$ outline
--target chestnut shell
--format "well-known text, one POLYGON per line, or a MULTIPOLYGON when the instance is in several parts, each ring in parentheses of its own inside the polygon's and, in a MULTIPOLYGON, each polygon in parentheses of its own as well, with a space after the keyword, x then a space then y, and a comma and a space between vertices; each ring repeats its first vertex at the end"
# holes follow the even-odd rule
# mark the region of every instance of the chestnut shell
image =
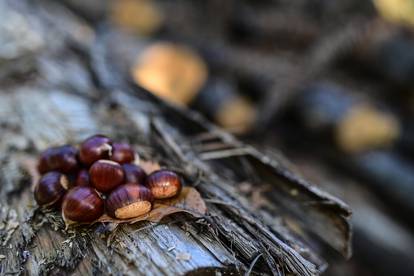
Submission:
POLYGON ((150 189, 155 199, 161 199, 173 197, 179 193, 181 189, 181 180, 179 175, 172 171, 164 169, 153 172, 147 178, 146 182, 146 186, 150 189))
POLYGON ((104 201, 92 187, 88 186, 77 186, 72 189, 68 192, 64 198, 62 206, 62 210, 64 218, 76 222, 81 222, 83 223, 92 222, 96 220, 103 214, 104 210, 104 201))
POLYGON ((47 149, 41 153, 38 163, 38 169, 39 173, 43 174, 50 171, 57 171, 63 173, 69 173, 73 172, 78 168, 77 153, 78 152, 76 148, 72 146, 68 145, 62 145, 64 146, 52 147, 47 149))
POLYGON ((90 179, 92 184, 98 191, 103 192, 108 192, 112 190, 124 182, 124 172, 121 165, 113 161, 107 160, 99 160, 92 165, 89 171, 90 179))
POLYGON ((141 167, 134 164, 123 164, 122 167, 124 171, 125 177, 125 183, 135 183, 143 185, 145 185, 147 175, 146 173, 141 167))
POLYGON ((88 138, 83 142, 81 143, 79 153, 79 157, 81 162, 87 166, 91 165, 98 160, 103 159, 109 159, 112 154, 112 140, 104 135, 95 135, 88 138))
POLYGON ((58 172, 49 172, 43 175, 35 187, 34 194, 35 199, 37 203, 41 206, 46 206, 44 207, 52 206, 59 202, 65 194, 68 188, 69 182, 66 176, 58 172))
POLYGON ((107 214, 114 218, 125 219, 136 217, 143 215, 147 213, 151 210, 154 199, 151 192, 147 187, 133 183, 128 183, 120 186, 110 193, 110 194, 106 200, 106 208, 107 214))
POLYGON ((75 183, 76 186, 86 186, 90 185, 90 180, 89 171, 86 169, 80 169, 76 176, 75 183))
POLYGON ((116 162, 120 164, 130 163, 134 161, 135 159, 135 152, 129 144, 123 143, 115 143, 113 144, 111 160, 116 162))

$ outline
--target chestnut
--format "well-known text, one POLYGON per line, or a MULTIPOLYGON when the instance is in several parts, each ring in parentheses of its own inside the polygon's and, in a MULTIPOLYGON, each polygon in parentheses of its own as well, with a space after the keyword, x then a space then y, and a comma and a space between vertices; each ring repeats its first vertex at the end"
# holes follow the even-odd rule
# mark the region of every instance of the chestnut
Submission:
POLYGON ((52 147, 47 149, 41 153, 38 164, 38 169, 39 173, 43 174, 50 171, 58 171, 62 173, 69 173, 75 171, 78 167, 77 154, 77 150, 75 147, 68 145, 62 145, 64 146, 52 147))
POLYGON ((81 162, 87 166, 91 165, 98 160, 103 159, 109 159, 112 154, 112 143, 111 139, 103 135, 95 135, 88 138, 80 145, 79 156, 81 162))
POLYGON ((35 199, 37 203, 41 206, 49 207, 59 202, 66 192, 68 188, 69 182, 66 176, 58 172, 50 172, 41 177, 41 178, 35 187, 34 194, 35 199))
POLYGON ((134 162, 135 158, 135 153, 131 146, 129 144, 123 143, 114 143, 112 147, 112 153, 111 160, 121 164, 134 162))
POLYGON ((75 181, 75 185, 78 186, 86 186, 90 185, 90 178, 89 173, 87 169, 81 169, 77 174, 75 181))
POLYGON ((150 190, 146 187, 141 185, 137 185, 134 183, 128 183, 120 186, 110 193, 110 194, 106 200, 106 208, 107 214, 114 218, 123 219, 127 219, 137 217, 143 215, 151 211, 153 201, 153 197, 150 190))
POLYGON ((125 177, 125 183, 135 183, 143 185, 145 185, 145 183, 147 175, 143 169, 141 167, 134 164, 123 164, 122 167, 124 171, 125 177))
POLYGON ((159 170, 152 173, 148 176, 146 181, 146 185, 151 191, 155 199, 161 199, 173 197, 179 193, 181 189, 181 181, 179 176, 174 172, 169 170, 163 169, 164 170, 159 170))
POLYGON ((107 160, 99 160, 94 163, 90 168, 89 172, 91 183, 98 191, 103 192, 108 192, 112 190, 121 184, 124 180, 124 172, 121 165, 113 161, 107 160))
POLYGON ((92 222, 99 218, 104 212, 104 202, 97 192, 92 187, 88 186, 77 186, 72 189, 68 192, 64 198, 62 206, 62 211, 64 219, 75 222, 79 222, 83 223, 92 222))

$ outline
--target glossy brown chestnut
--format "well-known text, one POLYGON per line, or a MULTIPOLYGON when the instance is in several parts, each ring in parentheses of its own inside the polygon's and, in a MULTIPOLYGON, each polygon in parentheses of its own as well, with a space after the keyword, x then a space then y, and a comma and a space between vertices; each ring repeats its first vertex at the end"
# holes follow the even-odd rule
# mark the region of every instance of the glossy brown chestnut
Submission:
POLYGON ((123 164, 122 166, 124 171, 125 177, 125 183, 135 183, 143 185, 145 185, 145 183, 147 175, 144 170, 140 167, 134 164, 123 164))
POLYGON ((179 193, 181 189, 181 181, 179 176, 174 172, 169 170, 163 169, 164 170, 159 170, 152 173, 148 176, 146 181, 146 185, 151 191, 155 199, 161 199, 173 197, 179 193))
POLYGON ((111 160, 121 164, 130 163, 134 161, 135 159, 135 152, 129 144, 123 143, 115 143, 113 144, 111 160))
POLYGON ((124 172, 121 165, 113 161, 107 160, 99 160, 94 163, 91 167, 89 171, 90 179, 91 183, 98 191, 103 192, 108 192, 112 190, 121 184, 124 180, 124 172))
POLYGON ((79 156, 81 162, 86 165, 89 166, 98 160, 103 159, 109 159, 112 154, 112 140, 107 137, 103 135, 95 135, 88 138, 80 145, 79 156))
POLYGON ((90 185, 90 180, 89 171, 85 169, 81 169, 77 174, 75 181, 75 185, 78 186, 86 186, 90 185))
POLYGON ((64 198, 62 206, 62 212, 65 220, 84 223, 88 222, 92 222, 99 218, 103 214, 104 210, 104 201, 92 187, 88 186, 77 186, 70 190, 69 191, 64 198))
POLYGON ((153 201, 153 197, 150 190, 146 187, 141 185, 137 185, 134 183, 128 183, 123 185, 122 185, 112 191, 106 200, 106 208, 108 215, 115 218, 122 219, 127 219, 137 217, 143 215, 151 211, 153 201))
POLYGON ((43 176, 39 181, 35 187, 34 194, 36 202, 41 206, 47 207, 52 206, 57 203, 62 199, 66 192, 68 188, 69 182, 66 176, 58 172, 49 172, 43 176))
POLYGON ((41 153, 38 164, 38 169, 39 173, 43 174, 50 171, 58 171, 64 173, 69 173, 75 171, 78 167, 77 154, 77 150, 75 147, 68 145, 53 147, 47 149, 41 153))

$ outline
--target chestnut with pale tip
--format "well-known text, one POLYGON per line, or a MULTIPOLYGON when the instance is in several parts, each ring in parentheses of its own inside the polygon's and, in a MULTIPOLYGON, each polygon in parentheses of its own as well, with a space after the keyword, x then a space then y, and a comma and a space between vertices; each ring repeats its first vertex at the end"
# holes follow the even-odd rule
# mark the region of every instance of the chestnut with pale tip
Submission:
POLYGON ((131 163, 135 160, 135 152, 129 144, 123 143, 114 143, 112 149, 112 155, 110 159, 120 164, 131 163))
POLYGON ((163 199, 173 197, 179 193, 181 189, 181 181, 179 176, 174 172, 169 170, 163 169, 164 170, 159 170, 152 173, 148 176, 146 181, 146 185, 151 191, 155 199, 163 199))
POLYGON ((122 166, 124 171, 125 177, 125 183, 135 183, 143 185, 145 185, 145 183, 147 175, 143 169, 139 166, 134 164, 123 164, 122 166))
POLYGON ((110 193, 110 194, 106 200, 106 208, 107 214, 114 218, 121 219, 128 219, 138 217, 148 213, 151 211, 153 202, 153 196, 151 192, 147 187, 133 183, 128 183, 120 186, 110 193))
POLYGON ((34 196, 36 201, 39 205, 44 207, 48 207, 52 206, 56 204, 62 199, 66 192, 68 188, 69 182, 65 175, 58 172, 49 172, 43 176, 39 181, 35 187, 34 196))
POLYGON ((98 191, 103 192, 109 192, 124 182, 124 172, 121 165, 113 161, 107 160, 99 160, 94 163, 91 167, 89 171, 90 179, 91 183, 98 191))
POLYGON ((86 186, 90 185, 90 178, 89 173, 87 169, 81 169, 77 174, 76 176, 75 183, 76 186, 86 186))
POLYGON ((39 173, 43 174, 50 171, 57 171, 63 173, 70 173, 74 171, 78 168, 77 154, 77 150, 75 147, 68 145, 62 145, 64 146, 52 147, 47 149, 41 153, 38 164, 38 169, 39 173))
POLYGON ((104 212, 104 202, 97 192, 92 187, 88 186, 77 186, 70 190, 69 191, 64 198, 62 206, 62 214, 65 221, 77 222, 82 223, 88 223, 93 222, 99 218, 104 212))
POLYGON ((91 165, 95 162, 101 159, 110 159, 112 152, 112 140, 104 135, 95 135, 88 138, 80 145, 79 156, 81 162, 87 166, 91 165))

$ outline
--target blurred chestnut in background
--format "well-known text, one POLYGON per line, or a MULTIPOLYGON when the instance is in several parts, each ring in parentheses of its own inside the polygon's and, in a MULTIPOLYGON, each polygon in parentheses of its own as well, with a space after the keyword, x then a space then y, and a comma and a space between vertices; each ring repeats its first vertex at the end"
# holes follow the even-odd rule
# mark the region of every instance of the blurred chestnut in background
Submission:
POLYGON ((148 188, 144 186, 133 183, 127 183, 116 188, 108 197, 106 201, 106 209, 109 216, 120 219, 125 219, 137 217, 143 215, 151 211, 153 200, 153 196, 148 188))
POLYGON ((147 175, 144 170, 140 167, 134 164, 123 164, 122 166, 124 171, 125 177, 125 183, 136 183, 140 184, 145 185, 145 183, 147 175))
POLYGON ((154 33, 161 28, 164 21, 164 16, 162 12, 155 1, 149 0, 124 0, 120 1, 110 1, 110 18, 113 23, 124 30, 139 35, 148 36, 154 33))
POLYGON ((123 143, 114 143, 112 146, 112 151, 111 160, 121 164, 134 162, 135 158, 135 153, 131 146, 129 144, 123 143))
POLYGON ((85 165, 89 166, 98 160, 103 159, 109 159, 112 154, 112 140, 104 135, 95 135, 86 139, 80 146, 79 154, 80 160, 85 165))
POLYGON ((181 189, 181 181, 179 176, 174 172, 169 170, 163 169, 164 170, 159 170, 152 173, 147 177, 146 185, 151 191, 155 199, 161 199, 173 197, 179 193, 181 189))
POLYGON ((62 210, 64 218, 71 221, 78 222, 92 222, 99 218, 104 212, 104 201, 92 187, 86 186, 79 186, 72 189, 68 192, 64 198, 62 206, 62 210))
POLYGON ((38 169, 39 173, 43 174, 50 171, 58 171, 64 173, 69 173, 75 171, 78 167, 77 154, 77 150, 75 147, 68 145, 53 147, 47 149, 41 153, 38 164, 38 169))
POLYGON ((200 90, 207 80, 208 72, 207 66, 203 59, 195 52, 191 49, 183 45, 165 42, 159 42, 151 45, 144 49, 137 58, 131 70, 132 77, 136 83, 150 91, 154 94, 170 102, 181 105, 186 105, 190 103, 200 90))
POLYGON ((58 172, 49 172, 42 177, 39 181, 35 187, 34 194, 36 202, 41 206, 48 207, 53 205, 59 201, 64 195, 69 186, 69 182, 66 176, 58 172))
POLYGON ((124 180, 124 173, 123 169, 121 165, 113 161, 107 160, 99 160, 94 163, 91 167, 89 171, 90 179, 92 184, 98 191, 103 192, 108 192, 112 190, 121 184, 124 180))

